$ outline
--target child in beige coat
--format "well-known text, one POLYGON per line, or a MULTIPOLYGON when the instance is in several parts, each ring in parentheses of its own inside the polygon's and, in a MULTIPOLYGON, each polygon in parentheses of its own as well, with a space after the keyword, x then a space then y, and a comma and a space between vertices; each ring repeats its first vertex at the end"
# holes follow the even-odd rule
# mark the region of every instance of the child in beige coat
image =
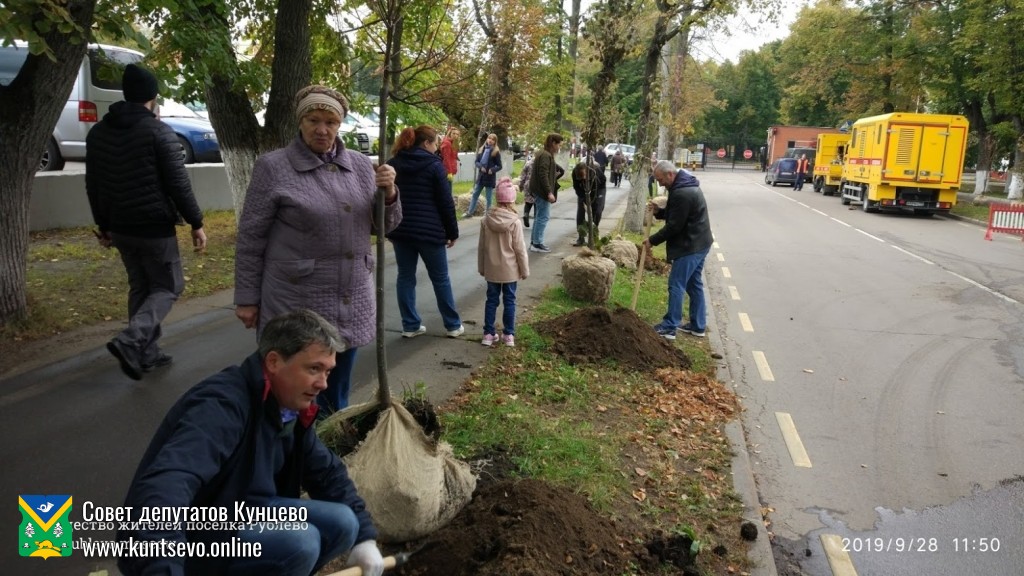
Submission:
POLYGON ((478 246, 478 270, 487 282, 487 293, 482 344, 489 347, 499 340, 495 325, 496 315, 499 299, 504 299, 502 334, 499 341, 509 347, 514 347, 516 299, 517 281, 526 279, 529 274, 529 265, 525 246, 522 221, 518 216, 515 206, 516 192, 509 177, 503 177, 497 182, 496 193, 497 208, 489 211, 482 220, 478 246))

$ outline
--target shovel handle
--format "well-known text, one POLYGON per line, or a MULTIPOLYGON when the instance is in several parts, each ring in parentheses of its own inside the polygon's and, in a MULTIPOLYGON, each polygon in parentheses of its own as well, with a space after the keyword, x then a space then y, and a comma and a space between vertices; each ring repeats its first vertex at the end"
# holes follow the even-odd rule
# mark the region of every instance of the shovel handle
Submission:
POLYGON ((645 265, 646 255, 646 241, 650 236, 650 231, 653 220, 653 210, 648 206, 645 212, 645 217, 646 221, 644 238, 645 242, 641 245, 641 249, 638 269, 631 302, 630 310, 635 312, 636 308, 645 265))
MULTIPOLYGON (((329 576, 362 576, 363 572, 362 568, 358 566, 354 566, 326 575, 329 576)), ((398 563, 396 557, 392 555, 384 558, 384 569, 387 570, 396 567, 398 563)))

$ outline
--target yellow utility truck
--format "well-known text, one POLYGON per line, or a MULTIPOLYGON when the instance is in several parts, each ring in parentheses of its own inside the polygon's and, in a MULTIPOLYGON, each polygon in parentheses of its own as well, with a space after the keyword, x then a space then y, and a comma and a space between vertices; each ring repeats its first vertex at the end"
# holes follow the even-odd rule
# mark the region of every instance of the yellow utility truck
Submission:
POLYGON ((859 119, 851 126, 851 136, 842 170, 840 189, 842 205, 860 201, 865 212, 884 210, 904 210, 928 214, 947 212, 955 205, 961 181, 969 124, 963 116, 898 112, 859 119))
POLYGON ((829 197, 838 191, 842 176, 843 163, 850 137, 850 133, 822 133, 817 136, 817 143, 813 167, 813 190, 829 197))

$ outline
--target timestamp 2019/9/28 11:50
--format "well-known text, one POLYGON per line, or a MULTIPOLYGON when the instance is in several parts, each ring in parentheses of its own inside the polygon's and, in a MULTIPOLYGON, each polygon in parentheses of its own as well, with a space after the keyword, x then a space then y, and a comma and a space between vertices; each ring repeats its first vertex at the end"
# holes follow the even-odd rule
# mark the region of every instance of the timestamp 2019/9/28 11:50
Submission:
POLYGON ((943 551, 964 552, 999 552, 1001 548, 1001 540, 996 537, 961 537, 949 539, 942 539, 935 537, 859 537, 848 538, 844 537, 842 541, 842 549, 846 552, 922 552, 926 553, 943 551))

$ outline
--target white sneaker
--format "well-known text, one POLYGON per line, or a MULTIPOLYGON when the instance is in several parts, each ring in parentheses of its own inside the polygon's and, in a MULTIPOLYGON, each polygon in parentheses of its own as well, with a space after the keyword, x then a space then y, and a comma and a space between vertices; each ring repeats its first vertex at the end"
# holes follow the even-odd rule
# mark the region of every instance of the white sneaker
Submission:
POLYGON ((400 335, 404 338, 413 338, 420 335, 426 333, 426 329, 424 325, 420 325, 418 329, 414 331, 403 331, 400 335))
POLYGON ((465 332, 464 327, 465 326, 461 325, 455 329, 447 331, 446 334, 449 338, 456 338, 463 335, 465 332))

